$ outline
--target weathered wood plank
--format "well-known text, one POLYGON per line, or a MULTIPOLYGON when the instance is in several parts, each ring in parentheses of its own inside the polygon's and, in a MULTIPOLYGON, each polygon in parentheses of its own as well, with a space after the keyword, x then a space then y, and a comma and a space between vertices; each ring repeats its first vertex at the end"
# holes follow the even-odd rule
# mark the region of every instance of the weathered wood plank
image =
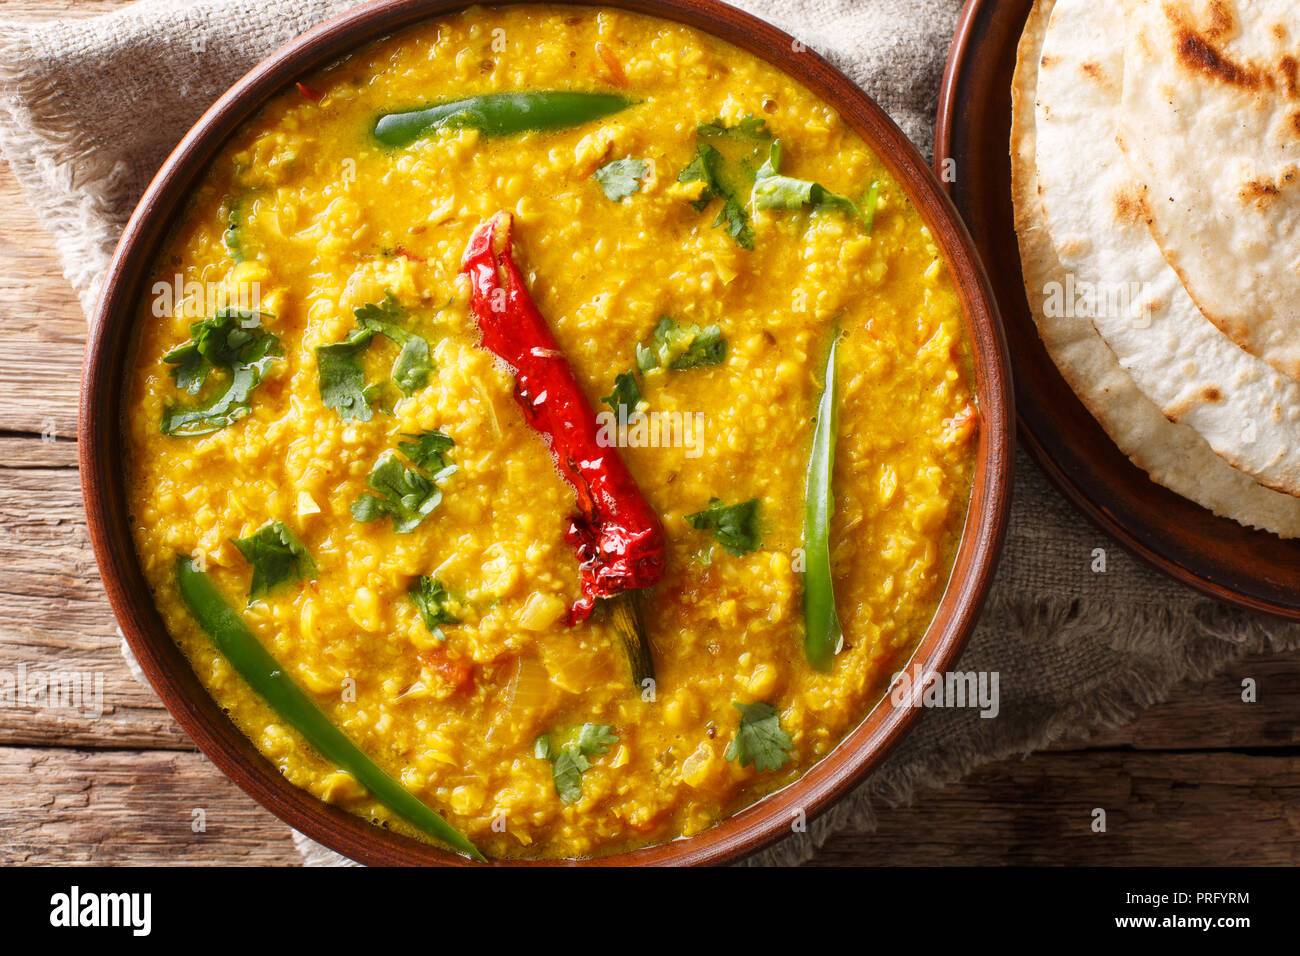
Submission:
POLYGON ((814 861, 816 865, 1230 865, 1294 865, 1300 862, 1300 756, 1251 756, 1234 753, 1156 753, 1101 751, 1071 754, 1043 752, 1027 759, 1012 759, 978 770, 962 783, 922 797, 910 808, 881 810, 876 832, 841 832, 830 839, 814 861), (1106 833, 1092 832, 1093 808, 1106 810, 1106 833))
POLYGON ((1230 666, 1225 672, 1204 682, 1190 682, 1175 689, 1168 701, 1144 711, 1136 722, 1122 728, 1100 731, 1076 740, 1065 741, 1053 749, 1070 750, 1126 747, 1143 750, 1285 748, 1300 745, 1300 652, 1285 655, 1251 656, 1230 666), (1254 703, 1243 702, 1244 683, 1248 679, 1253 681, 1256 698, 1254 703))
POLYGON ((86 326, 78 301, 58 267, 53 240, 37 223, 6 163, 0 161, 0 263, 0 352, 0 427, 9 432, 51 432, 64 437, 75 436, 77 397, 86 326))
MULTIPOLYGON (((1170 754, 1092 752, 1080 754, 1041 754, 1029 760, 1009 760, 977 772, 963 783, 922 797, 911 809, 882 809, 876 833, 845 832, 832 838, 813 863, 817 865, 1067 864, 1132 865, 1247 863, 1296 864, 1300 856, 1300 757, 1205 753, 1170 754), (1106 809, 1107 832, 1092 832, 1092 810, 1106 809)), ((0 748, 0 863, 298 863, 286 827, 247 798, 197 754, 144 751, 79 751, 60 748, 0 748), (191 832, 195 809, 204 809, 207 832, 191 832)))
POLYGON ((302 861, 292 842, 289 828, 246 796, 199 754, 150 751, 81 751, 62 748, 5 748, 0 748, 0 864, 126 864, 297 864, 302 861), (196 810, 202 810, 204 832, 195 832, 196 810))
POLYGON ((1156 752, 1189 750, 1293 748, 1300 740, 1300 724, 1294 716, 1300 712, 1300 651, 1282 655, 1252 655, 1230 665, 1223 673, 1204 681, 1187 681, 1170 690, 1169 699, 1140 713, 1134 721, 1124 726, 1081 733, 1045 748, 1046 752, 1067 752, 1124 748, 1156 752), (1255 682, 1256 700, 1252 704, 1242 701, 1243 681, 1249 678, 1255 682))
MULTIPOLYGON (((91 682, 103 707, 83 704, 76 710, 49 707, 43 700, 31 703, 15 694, 0 710, 0 739, 13 743, 190 749, 192 745, 149 689, 135 680, 121 657, 115 623, 102 590, 87 538, 76 469, 66 468, 0 469, 0 681, 55 674, 91 682)), ((41 441, 29 439, 26 444, 40 446, 41 441)))
POLYGON ((15 23, 35 22, 53 19, 77 19, 100 15, 131 4, 132 0, 4 0, 4 11, 7 19, 15 23))
POLYGON ((75 440, 59 439, 49 435, 49 440, 35 439, 29 434, 0 434, 0 468, 77 468, 77 445, 75 440))

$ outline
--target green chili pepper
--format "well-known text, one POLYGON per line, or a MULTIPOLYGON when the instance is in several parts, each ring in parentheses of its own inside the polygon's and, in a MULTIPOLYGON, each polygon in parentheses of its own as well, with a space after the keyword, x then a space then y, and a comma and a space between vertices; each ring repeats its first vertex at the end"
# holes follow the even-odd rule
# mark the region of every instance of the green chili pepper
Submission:
POLYGON ((247 627, 237 612, 225 601, 210 578, 187 557, 179 554, 176 563, 178 588, 186 604, 219 651, 252 688, 319 753, 352 775, 382 804, 417 827, 471 858, 485 863, 485 858, 466 838, 367 757, 293 681, 247 627))
POLYGON ((828 671, 843 642, 841 625, 836 612, 830 554, 830 527, 834 506, 832 480, 837 429, 837 392, 836 375, 837 331, 833 337, 827 360, 824 387, 819 404, 807 475, 805 513, 804 615, 806 628, 805 651, 810 664, 817 670, 828 671))
POLYGON ((486 136, 502 136, 528 131, 552 130, 580 125, 623 110, 635 102, 620 95, 566 91, 538 91, 534 92, 488 94, 435 103, 423 108, 383 114, 378 119, 373 131, 375 138, 387 146, 400 147, 408 145, 426 134, 448 129, 475 128, 486 136))

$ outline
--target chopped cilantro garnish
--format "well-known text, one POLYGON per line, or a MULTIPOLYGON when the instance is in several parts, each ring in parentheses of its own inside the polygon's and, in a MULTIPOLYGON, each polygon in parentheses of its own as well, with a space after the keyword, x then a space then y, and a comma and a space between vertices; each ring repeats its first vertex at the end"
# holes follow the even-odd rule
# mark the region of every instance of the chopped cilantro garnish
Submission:
POLYGON ((435 483, 415 469, 407 467, 393 451, 386 451, 380 456, 367 479, 367 484, 375 494, 367 493, 361 495, 351 506, 352 517, 361 522, 371 522, 385 515, 391 516, 395 533, 404 534, 412 531, 441 503, 442 493, 435 483))
POLYGON ((368 384, 362 391, 362 395, 366 403, 373 409, 389 415, 393 414, 394 407, 402 395, 389 379, 368 384))
POLYGON ((626 416, 636 411, 642 400, 642 395, 633 371, 617 374, 611 394, 602 397, 601 401, 607 404, 617 413, 620 408, 627 408, 626 416))
POLYGON ((367 394, 364 372, 360 358, 373 338, 373 332, 354 330, 345 341, 319 346, 315 350, 318 367, 318 386, 322 402, 326 407, 335 409, 343 421, 354 419, 367 422, 372 417, 371 396, 367 394))
POLYGON ((780 726, 777 710, 771 704, 760 702, 749 704, 733 702, 733 706, 741 712, 741 720, 736 734, 724 754, 726 760, 731 761, 739 760, 742 767, 752 765, 759 771, 778 770, 787 763, 794 746, 792 739, 780 726))
POLYGON ((726 126, 720 118, 696 126, 699 138, 710 138, 727 149, 725 155, 708 142, 698 142, 696 155, 678 176, 679 183, 703 182, 704 186, 698 198, 692 201, 694 208, 701 212, 715 198, 721 198, 724 203, 712 225, 723 227, 742 249, 753 250, 753 232, 743 197, 752 184, 755 164, 761 154, 761 144, 771 139, 765 120, 747 115, 734 126, 726 126))
POLYGON ((225 389, 205 404, 193 407, 170 406, 164 409, 160 425, 161 433, 183 437, 206 435, 232 424, 251 412, 248 395, 262 380, 271 363, 284 354, 277 336, 260 328, 263 313, 227 308, 190 326, 191 341, 167 353, 162 361, 175 366, 172 375, 176 385, 190 394, 198 394, 214 368, 229 373, 225 389))
POLYGON ((455 443, 451 437, 436 429, 415 434, 403 434, 409 441, 399 443, 398 448, 415 464, 436 482, 456 469, 449 463, 446 456, 455 443))
POLYGON ((649 345, 638 345, 636 357, 638 368, 643 372, 659 367, 682 370, 722 363, 726 354, 726 343, 717 324, 704 327, 696 325, 679 324, 667 316, 661 316, 652 334, 649 345))
POLYGON ((355 310, 354 315, 362 329, 381 334, 399 346, 399 354, 392 367, 391 379, 405 395, 409 396, 427 384, 432 365, 429 345, 425 338, 409 331, 397 324, 408 315, 389 291, 384 302, 367 304, 355 310))
POLYGON ((611 162, 596 170, 592 178, 598 182, 608 199, 617 202, 639 191, 649 172, 649 164, 646 160, 629 158, 611 162))
POLYGON ((305 546, 281 520, 268 523, 248 537, 230 540, 253 567, 249 596, 249 603, 269 593, 272 589, 291 578, 310 581, 316 574, 316 566, 305 546))
POLYGON ((732 505, 723 505, 721 499, 712 498, 705 510, 686 516, 686 521, 695 529, 713 531, 715 538, 732 555, 739 556, 759 548, 760 536, 756 526, 760 500, 755 499, 732 505))
POLYGON ((742 203, 732 195, 727 195, 723 206, 714 222, 714 227, 725 225, 728 233, 742 249, 752 250, 754 234, 750 223, 748 214, 742 203))
POLYGON ((213 316, 191 324, 190 329, 191 341, 168 352, 164 357, 164 362, 174 365, 171 374, 176 385, 190 394, 198 394, 210 371, 215 367, 229 368, 239 362, 245 349, 261 335, 270 334, 257 331, 264 313, 228 308, 216 312, 213 316))
POLYGON ((386 514, 391 516, 395 533, 409 533, 441 503, 442 493, 437 484, 456 471, 456 466, 447 462, 446 454, 454 445, 454 440, 435 430, 402 436, 412 440, 399 443, 399 449, 414 463, 415 467, 406 466, 393 451, 386 451, 379 457, 367 480, 368 485, 376 494, 364 493, 351 505, 351 513, 356 520, 363 522, 373 521, 386 514))
POLYGON ((459 623, 459 619, 447 609, 447 605, 451 601, 451 597, 442 582, 422 575, 413 583, 408 592, 409 597, 419 613, 425 625, 433 636, 439 640, 445 640, 445 636, 439 625, 445 624, 449 625, 459 623))
POLYGON ((751 194, 751 200, 755 209, 798 208, 807 205, 816 210, 837 209, 847 212, 861 223, 869 233, 873 224, 874 210, 879 193, 879 183, 873 185, 867 196, 868 211, 864 212, 852 199, 831 192, 818 183, 780 175, 779 171, 782 155, 781 141, 777 140, 771 144, 768 158, 758 170, 751 194))
POLYGON ((353 311, 359 327, 344 340, 315 348, 319 376, 318 385, 323 404, 336 410, 344 421, 351 419, 367 421, 372 417, 372 404, 387 404, 382 382, 366 387, 362 356, 378 333, 399 346, 399 353, 390 370, 390 379, 407 397, 426 385, 433 366, 428 341, 398 324, 408 314, 389 291, 383 302, 367 304, 353 311))
POLYGON ((722 162, 721 154, 713 147, 707 144, 699 144, 695 158, 678 174, 678 181, 683 183, 703 182, 705 186, 697 199, 691 202, 697 211, 703 211, 710 201, 722 193, 722 187, 718 178, 718 171, 722 162))
POLYGON ((575 804, 581 797, 581 775, 591 766, 587 758, 607 753, 610 746, 618 742, 618 737, 612 733, 612 726, 586 723, 558 741, 553 741, 550 735, 542 734, 535 742, 534 753, 537 758, 549 760, 552 764, 553 778, 557 794, 564 803, 575 804))
POLYGON ((760 139, 767 140, 771 138, 771 134, 766 127, 766 122, 765 118, 747 115, 732 126, 728 126, 719 116, 710 122, 697 124, 697 133, 702 136, 722 136, 728 134, 751 139, 760 139))

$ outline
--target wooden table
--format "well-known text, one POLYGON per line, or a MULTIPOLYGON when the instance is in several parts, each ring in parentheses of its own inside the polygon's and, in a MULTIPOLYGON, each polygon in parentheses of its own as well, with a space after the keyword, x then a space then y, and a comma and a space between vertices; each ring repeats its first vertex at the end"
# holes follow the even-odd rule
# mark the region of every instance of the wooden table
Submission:
MULTIPOLYGON (((124 661, 87 539, 78 483, 75 436, 78 378, 84 341, 84 319, 54 255, 52 241, 36 223, 7 167, 0 163, 0 673, 73 672, 103 680, 104 714, 0 705, 0 863, 300 863, 288 827, 249 799, 200 755, 148 688, 134 680, 124 661), (200 809, 206 828, 194 832, 200 809)), ((1152 709, 1127 728, 983 768, 958 785, 922 794, 911 808, 881 809, 874 833, 842 832, 816 858, 818 864, 1300 864, 1300 654, 1247 660, 1216 679, 1179 688, 1168 703, 1152 709), (1247 676, 1258 682, 1259 702, 1242 704, 1240 682, 1247 676), (1092 808, 1107 809, 1107 833, 1092 833, 1092 808)), ((13 20, 83 16, 122 1, 3 0, 0 15, 13 20)))

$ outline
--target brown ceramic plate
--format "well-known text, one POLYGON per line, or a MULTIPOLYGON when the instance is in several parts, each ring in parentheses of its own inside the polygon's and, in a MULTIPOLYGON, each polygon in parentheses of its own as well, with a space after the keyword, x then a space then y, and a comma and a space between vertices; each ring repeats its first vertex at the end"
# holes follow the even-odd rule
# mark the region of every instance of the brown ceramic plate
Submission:
POLYGON ((952 46, 941 90, 935 149, 935 168, 942 173, 948 160, 955 174, 945 186, 967 222, 991 278, 1004 323, 1013 365, 1020 440, 1054 485, 1092 522, 1135 554, 1171 576, 1214 597, 1250 608, 1300 620, 1300 540, 1291 541, 1223 519, 1157 484, 1123 455, 1066 384, 1042 345, 1025 296, 1013 219, 1010 160, 1011 88, 1017 46, 1033 0, 967 0, 952 46))
MULTIPOLYGON (((90 535, 109 600, 138 661, 166 705, 203 751, 243 789, 292 826, 325 845, 366 864, 465 864, 464 858, 374 826, 289 784, 233 725, 200 684, 157 613, 134 552, 124 492, 121 424, 124 368, 136 306, 150 264, 182 202, 228 136, 272 95, 348 50, 416 22, 469 6, 464 0, 380 0, 348 11, 281 49, 243 78, 202 117, 162 167, 130 220, 114 257, 90 332, 80 408, 80 464, 90 535)), ((1005 528, 1011 481, 1014 412, 1005 348, 993 298, 968 233, 919 154, 874 102, 823 59, 764 22, 713 0, 615 0, 606 4, 682 22, 742 47, 795 77, 839 111, 890 168, 930 226, 950 266, 965 313, 982 419, 972 502, 952 575, 936 615, 913 656, 914 665, 941 673, 955 660, 972 628, 989 585, 1005 528)), ((850 790, 901 737, 917 715, 915 707, 896 708, 886 699, 834 750, 794 784, 692 838, 586 862, 606 864, 703 864, 729 862, 765 846, 784 834, 800 810, 810 818, 850 790)))

